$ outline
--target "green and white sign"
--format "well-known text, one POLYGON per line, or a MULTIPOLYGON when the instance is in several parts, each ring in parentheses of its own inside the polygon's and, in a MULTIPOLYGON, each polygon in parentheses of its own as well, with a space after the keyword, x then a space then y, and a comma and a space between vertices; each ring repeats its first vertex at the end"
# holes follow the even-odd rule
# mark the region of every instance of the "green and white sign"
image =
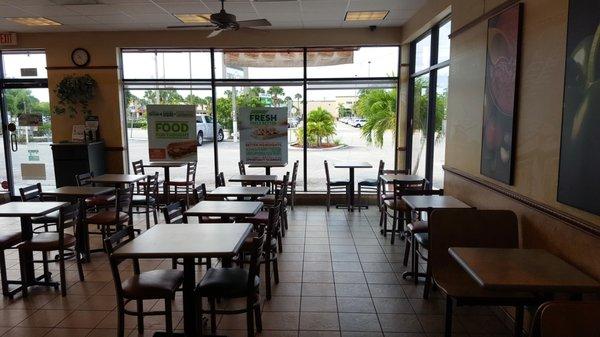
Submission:
POLYGON ((149 157, 150 161, 180 161, 185 162, 197 160, 196 119, 196 106, 192 105, 147 105, 149 157))
POLYGON ((276 165, 286 165, 288 160, 288 135, 287 108, 283 107, 266 107, 262 108, 241 108, 238 117, 238 127, 240 134, 240 156, 242 161, 251 164, 276 165))

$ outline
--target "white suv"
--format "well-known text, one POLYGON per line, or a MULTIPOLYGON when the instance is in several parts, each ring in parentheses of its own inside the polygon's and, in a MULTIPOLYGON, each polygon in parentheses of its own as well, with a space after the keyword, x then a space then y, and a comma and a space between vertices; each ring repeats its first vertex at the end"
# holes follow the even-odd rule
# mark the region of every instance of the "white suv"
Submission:
MULTIPOLYGON (((196 117, 197 141, 200 147, 203 143, 204 139, 214 139, 213 132, 213 122, 212 117, 205 114, 197 114, 196 117)), ((221 125, 217 123, 217 136, 216 138, 218 142, 224 141, 224 136, 223 129, 221 125)))

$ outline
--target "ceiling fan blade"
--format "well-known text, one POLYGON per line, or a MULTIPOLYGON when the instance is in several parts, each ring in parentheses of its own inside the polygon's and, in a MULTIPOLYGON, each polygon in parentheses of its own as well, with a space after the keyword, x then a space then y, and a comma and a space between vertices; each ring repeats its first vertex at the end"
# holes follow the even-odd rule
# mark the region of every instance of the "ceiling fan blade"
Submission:
POLYGON ((247 27, 243 27, 238 30, 239 31, 245 31, 249 33, 249 32, 263 34, 267 34, 271 31, 270 30, 260 29, 261 28, 247 27))
POLYGON ((198 28, 213 28, 216 26, 212 25, 184 25, 180 26, 167 26, 168 29, 181 29, 198 28))
POLYGON ((264 19, 258 19, 256 20, 248 20, 238 21, 239 27, 258 27, 271 26, 271 24, 268 20, 264 19))
POLYGON ((223 30, 222 29, 218 29, 213 31, 208 35, 207 34, 207 38, 212 38, 220 34, 223 30))

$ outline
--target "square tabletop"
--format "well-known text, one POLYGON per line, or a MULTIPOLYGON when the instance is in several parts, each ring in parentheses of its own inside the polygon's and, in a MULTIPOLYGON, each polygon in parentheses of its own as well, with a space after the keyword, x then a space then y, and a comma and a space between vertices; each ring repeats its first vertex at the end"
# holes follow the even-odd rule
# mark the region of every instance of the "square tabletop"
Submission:
POLYGON ((334 163, 334 167, 337 168, 371 168, 373 167, 370 163, 366 162, 341 162, 337 163, 334 163))
POLYGON ((276 175, 234 175, 228 179, 231 182, 247 182, 251 183, 274 182, 278 179, 276 175))
POLYGON ((168 161, 160 162, 162 161, 158 161, 154 162, 150 162, 146 164, 143 164, 143 167, 157 167, 161 168, 170 167, 168 168, 175 167, 182 167, 188 164, 186 163, 188 162, 178 162, 168 161))
POLYGON ((263 206, 263 202, 255 201, 220 201, 204 200, 189 209, 185 212, 185 216, 210 216, 233 217, 238 217, 253 216, 257 214, 263 206))
POLYGON ((261 167, 270 168, 279 168, 287 166, 285 165, 287 164, 282 164, 278 163, 280 164, 248 164, 248 167, 253 168, 263 168, 261 167))
POLYGON ((265 196, 269 192, 269 188, 264 186, 220 186, 207 194, 213 196, 226 197, 230 196, 233 197, 256 197, 265 196))
POLYGON ((147 230, 130 242, 116 250, 113 255, 119 258, 164 258, 187 257, 225 257, 235 255, 252 229, 252 225, 247 223, 222 223, 200 224, 158 224, 147 230))
POLYGON ((0 217, 32 217, 41 216, 59 209, 64 205, 69 204, 65 202, 53 202, 49 201, 39 202, 24 202, 16 201, 14 202, 10 202, 0 205, 0 217))
POLYGON ((96 177, 92 177, 90 181, 94 183, 117 184, 129 184, 134 183, 141 180, 146 179, 147 176, 143 175, 118 174, 117 174, 104 174, 96 177))
POLYGON ((96 196, 110 193, 115 191, 115 187, 108 187, 92 186, 86 185, 88 186, 65 186, 53 189, 48 190, 43 192, 44 195, 61 196, 81 197, 96 196))
POLYGON ((402 200, 412 209, 416 211, 427 211, 437 209, 447 209, 468 208, 472 208, 472 207, 461 201, 452 196, 442 195, 409 195, 405 196, 402 196, 402 200))
POLYGON ((383 174, 382 176, 381 174, 381 178, 385 183, 404 182, 416 182, 421 181, 425 179, 424 177, 418 175, 400 174, 383 174))
POLYGON ((476 282, 484 288, 520 291, 540 291, 571 292, 575 293, 600 290, 600 283, 558 257, 542 249, 514 249, 459 247, 451 247, 448 252, 476 282))

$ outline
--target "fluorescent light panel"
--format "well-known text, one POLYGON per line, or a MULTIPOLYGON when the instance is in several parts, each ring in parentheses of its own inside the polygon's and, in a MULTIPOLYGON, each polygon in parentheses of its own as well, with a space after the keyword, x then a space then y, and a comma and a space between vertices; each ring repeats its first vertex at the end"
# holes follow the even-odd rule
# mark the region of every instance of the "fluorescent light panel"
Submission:
POLYGON ((384 11, 348 11, 345 17, 345 21, 370 21, 383 20, 389 14, 389 9, 384 11))
POLYGON ((57 26, 62 25, 61 23, 42 17, 14 17, 12 18, 6 18, 7 20, 24 25, 31 26, 57 26))
POLYGON ((209 16, 210 18, 210 14, 174 14, 181 22, 186 23, 195 23, 193 24, 202 23, 210 23, 209 16))

